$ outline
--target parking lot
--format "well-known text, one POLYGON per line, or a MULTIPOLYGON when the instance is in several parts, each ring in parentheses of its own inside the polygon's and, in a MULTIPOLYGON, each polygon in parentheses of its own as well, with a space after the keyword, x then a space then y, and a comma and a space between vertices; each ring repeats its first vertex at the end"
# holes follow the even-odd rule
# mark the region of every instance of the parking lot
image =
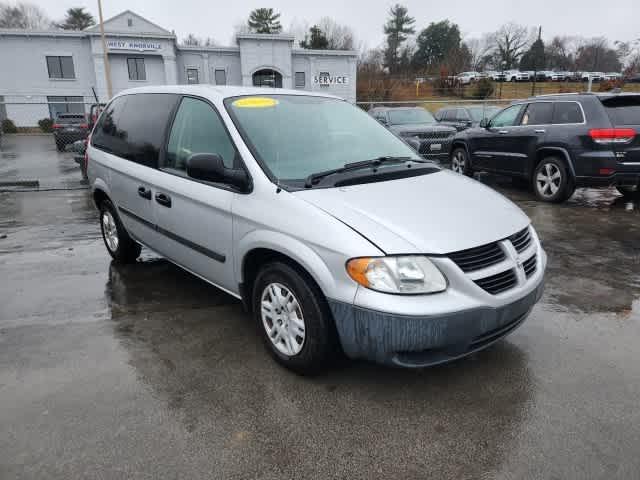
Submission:
POLYGON ((71 153, 58 153, 50 136, 4 136, 0 162, 1 181, 39 180, 41 191, 15 191, 17 187, 0 187, 0 450, 0 478, 407 478, 621 478, 637 478, 640 467, 640 347, 640 199, 625 199, 612 190, 579 189, 566 205, 542 204, 509 180, 484 175, 480 179, 514 200, 531 218, 549 256, 546 293, 522 328, 488 350, 449 365, 421 370, 397 370, 348 360, 321 377, 304 379, 280 367, 267 354, 252 322, 237 300, 146 251, 135 266, 112 265, 101 239, 96 211, 71 153))

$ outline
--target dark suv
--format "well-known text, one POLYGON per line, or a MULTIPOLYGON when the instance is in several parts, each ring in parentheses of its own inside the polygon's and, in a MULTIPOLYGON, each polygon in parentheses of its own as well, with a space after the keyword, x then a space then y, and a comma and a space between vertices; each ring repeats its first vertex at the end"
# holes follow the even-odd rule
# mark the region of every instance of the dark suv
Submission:
POLYGON ((616 186, 622 194, 637 192, 640 181, 640 105, 640 94, 586 94, 562 94, 536 97, 515 103, 504 109, 489 120, 481 122, 481 127, 461 131, 454 137, 451 155, 451 166, 454 171, 471 176, 474 171, 490 171, 527 179, 539 199, 551 202, 562 202, 572 195, 576 187, 616 186))
POLYGON ((451 141, 457 130, 449 126, 440 125, 430 112, 420 107, 375 107, 368 112, 372 116, 415 149, 422 156, 429 159, 446 161, 449 157, 451 145, 451 141))

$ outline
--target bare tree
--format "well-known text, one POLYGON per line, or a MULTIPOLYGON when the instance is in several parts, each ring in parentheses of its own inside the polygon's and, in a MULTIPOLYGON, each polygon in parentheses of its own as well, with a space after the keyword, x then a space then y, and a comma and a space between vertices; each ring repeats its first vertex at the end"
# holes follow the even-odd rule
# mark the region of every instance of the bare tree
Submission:
POLYGON ((512 22, 502 26, 498 31, 494 33, 494 39, 496 47, 496 60, 507 69, 515 68, 520 58, 530 43, 531 35, 526 26, 523 26, 512 22))
POLYGON ((484 34, 481 38, 471 38, 464 41, 464 43, 467 47, 469 54, 469 64, 471 70, 476 71, 483 71, 487 65, 491 60, 492 54, 495 47, 492 35, 488 34, 484 34))
POLYGON ((31 29, 47 29, 52 27, 52 22, 47 16, 41 8, 33 4, 27 3, 18 3, 14 5, 4 3, 0 3, 0 28, 31 29))
POLYGON ((318 24, 319 28, 323 31, 328 41, 328 49, 335 50, 353 50, 355 47, 355 36, 352 29, 348 26, 339 24, 329 17, 322 17, 318 24))

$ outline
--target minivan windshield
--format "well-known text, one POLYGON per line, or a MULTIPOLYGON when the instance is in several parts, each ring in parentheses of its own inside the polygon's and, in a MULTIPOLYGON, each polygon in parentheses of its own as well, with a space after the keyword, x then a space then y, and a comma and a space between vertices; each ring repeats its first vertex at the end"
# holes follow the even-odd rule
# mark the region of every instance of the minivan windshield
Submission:
POLYGON ((414 108, 408 109, 397 109, 389 110, 389 117, 391 125, 398 125, 413 124, 436 123, 436 121, 432 114, 423 108, 414 108))
POLYGON ((269 173, 279 181, 303 181, 311 174, 341 168, 348 164, 383 157, 406 157, 417 160, 422 160, 410 147, 362 110, 340 99, 299 95, 265 95, 234 97, 225 100, 225 105, 247 144, 256 158, 269 173))

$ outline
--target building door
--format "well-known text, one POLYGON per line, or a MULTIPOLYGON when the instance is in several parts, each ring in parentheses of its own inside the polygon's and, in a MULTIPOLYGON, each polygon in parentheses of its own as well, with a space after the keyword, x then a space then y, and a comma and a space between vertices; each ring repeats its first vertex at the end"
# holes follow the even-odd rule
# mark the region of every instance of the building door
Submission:
POLYGON ((261 69, 263 70, 256 71, 253 75, 253 86, 262 87, 282 88, 282 75, 278 72, 274 70, 270 69, 261 69))

